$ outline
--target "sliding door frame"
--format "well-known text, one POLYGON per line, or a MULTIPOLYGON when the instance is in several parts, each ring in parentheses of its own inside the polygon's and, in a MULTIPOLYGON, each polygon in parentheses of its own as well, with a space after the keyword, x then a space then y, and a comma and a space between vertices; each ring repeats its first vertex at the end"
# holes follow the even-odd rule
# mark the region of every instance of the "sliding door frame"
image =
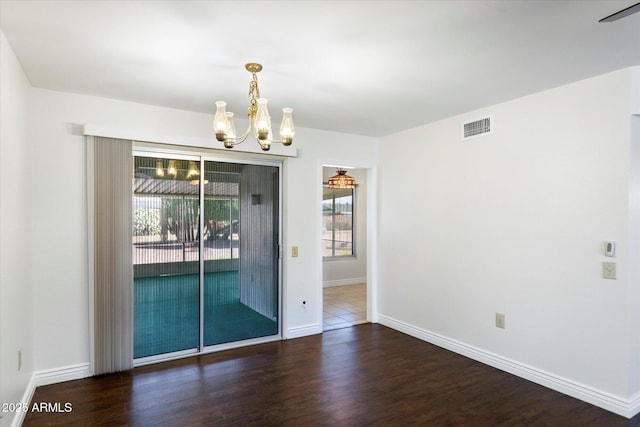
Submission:
MULTIPOLYGON (((133 365, 135 367, 178 358, 186 357, 199 354, 202 345, 202 323, 201 319, 202 293, 201 289, 202 277, 200 277, 200 272, 202 268, 202 259, 203 251, 200 242, 199 245, 198 269, 199 273, 199 311, 198 318, 199 336, 198 347, 192 348, 137 358, 134 358, 133 365)), ((192 161, 200 162, 200 158, 197 154, 178 150, 174 151, 160 149, 156 150, 150 149, 138 149, 134 142, 132 153, 132 157, 150 157, 162 159, 166 159, 192 161)), ((201 212, 202 206, 202 184, 198 198, 199 206, 199 212, 201 212)), ((199 228, 201 221, 199 220, 199 228)), ((199 214, 199 217, 203 216, 199 214)))
MULTIPOLYGON (((283 209, 283 182, 282 173, 283 163, 280 159, 269 160, 244 157, 240 155, 235 156, 224 156, 202 153, 201 167, 200 171, 204 171, 204 161, 227 163, 234 163, 248 165, 275 167, 278 169, 278 193, 277 208, 278 212, 277 257, 277 302, 278 306, 277 313, 277 327, 276 334, 268 336, 248 339, 232 342, 217 344, 208 346, 204 346, 204 338, 202 337, 200 354, 204 354, 234 348, 262 343, 282 340, 283 334, 283 288, 282 284, 283 260, 282 246, 283 238, 283 209)), ((201 264, 201 273, 204 277, 204 261, 201 264)), ((202 228, 204 225, 204 215, 201 215, 202 228)), ((201 245, 204 246, 204 240, 201 238, 201 245)), ((205 192, 201 191, 202 199, 205 192)), ((201 179, 201 186, 205 185, 201 179)), ((205 332, 201 329, 201 333, 205 332)))
POLYGON ((198 348, 134 359, 133 363, 134 367, 196 355, 210 353, 249 345, 282 340, 283 335, 283 260, 282 242, 283 238, 283 162, 280 158, 268 159, 257 159, 247 155, 238 154, 224 155, 207 153, 206 150, 188 147, 167 148, 166 145, 150 143, 138 143, 134 141, 132 153, 133 157, 138 156, 198 161, 201 173, 199 199, 200 208, 199 223, 200 230, 204 229, 204 168, 205 162, 234 163, 238 164, 275 167, 278 169, 278 191, 277 210, 278 214, 277 253, 277 329, 275 334, 267 336, 207 346, 204 345, 204 256, 204 239, 201 231, 199 242, 199 344, 198 348))

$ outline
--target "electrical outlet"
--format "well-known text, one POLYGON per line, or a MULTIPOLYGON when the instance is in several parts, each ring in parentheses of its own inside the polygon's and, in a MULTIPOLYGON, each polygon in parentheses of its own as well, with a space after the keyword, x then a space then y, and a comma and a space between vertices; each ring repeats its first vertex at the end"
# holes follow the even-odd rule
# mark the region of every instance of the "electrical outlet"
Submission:
POLYGON ((495 325, 496 327, 504 329, 505 327, 505 314, 499 313, 495 313, 495 325))

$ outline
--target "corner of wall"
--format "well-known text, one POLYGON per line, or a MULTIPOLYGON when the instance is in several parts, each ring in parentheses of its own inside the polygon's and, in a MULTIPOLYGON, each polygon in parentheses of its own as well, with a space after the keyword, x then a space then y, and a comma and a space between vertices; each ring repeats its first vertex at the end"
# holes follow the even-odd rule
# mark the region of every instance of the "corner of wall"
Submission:
MULTIPOLYGON (((630 117, 630 144, 629 209, 629 259, 636 260, 640 255, 640 114, 634 114, 632 109, 630 117)), ((638 310, 640 298, 640 265, 633 261, 629 266, 629 279, 628 283, 629 301, 635 301, 629 307, 629 340, 630 350, 628 363, 629 369, 629 392, 636 397, 638 412, 640 412, 640 342, 638 338, 640 334, 640 310, 638 310)), ((640 98, 640 67, 636 67, 636 98, 640 98)), ((632 93, 634 88, 632 83, 632 93)))
POLYGON ((630 67, 630 113, 633 115, 640 115, 640 66, 630 67))
MULTIPOLYGON (((0 403, 20 405, 13 409, 28 405, 33 391, 33 311, 31 269, 31 219, 32 215, 31 194, 31 145, 29 128, 30 102, 30 83, 4 34, 0 29, 0 50, 2 57, 0 68, 0 165, 0 256, 0 375, 0 403)), ((0 426, 19 425, 24 414, 18 410, 1 413, 0 426)))

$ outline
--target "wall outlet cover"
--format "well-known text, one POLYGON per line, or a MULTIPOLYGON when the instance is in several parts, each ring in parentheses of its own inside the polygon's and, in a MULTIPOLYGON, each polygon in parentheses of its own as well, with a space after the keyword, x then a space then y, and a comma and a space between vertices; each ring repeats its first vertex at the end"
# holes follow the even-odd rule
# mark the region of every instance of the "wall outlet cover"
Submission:
POLYGON ((495 313, 495 325, 496 327, 504 329, 505 327, 505 314, 501 313, 495 313))

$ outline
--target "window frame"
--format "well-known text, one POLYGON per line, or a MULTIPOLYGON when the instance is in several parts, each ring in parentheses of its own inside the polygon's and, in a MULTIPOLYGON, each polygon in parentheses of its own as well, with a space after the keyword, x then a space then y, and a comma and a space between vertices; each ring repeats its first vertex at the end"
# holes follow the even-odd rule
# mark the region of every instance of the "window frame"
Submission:
MULTIPOLYGON (((357 227, 356 214, 356 188, 351 188, 351 253, 347 255, 335 255, 335 224, 332 230, 332 237, 331 241, 332 247, 332 255, 324 255, 324 247, 323 250, 323 260, 331 261, 332 260, 343 260, 357 257, 356 250, 356 231, 357 227)), ((336 196, 333 195, 332 214, 335 218, 335 204, 336 196)), ((327 184, 323 184, 323 191, 322 206, 324 206, 324 201, 329 199, 324 199, 324 189, 330 188, 327 184)), ((322 214, 324 217, 324 210, 322 214)), ((324 226, 324 220, 323 222, 323 228, 324 226)), ((325 240, 323 237, 323 243, 325 240)))

